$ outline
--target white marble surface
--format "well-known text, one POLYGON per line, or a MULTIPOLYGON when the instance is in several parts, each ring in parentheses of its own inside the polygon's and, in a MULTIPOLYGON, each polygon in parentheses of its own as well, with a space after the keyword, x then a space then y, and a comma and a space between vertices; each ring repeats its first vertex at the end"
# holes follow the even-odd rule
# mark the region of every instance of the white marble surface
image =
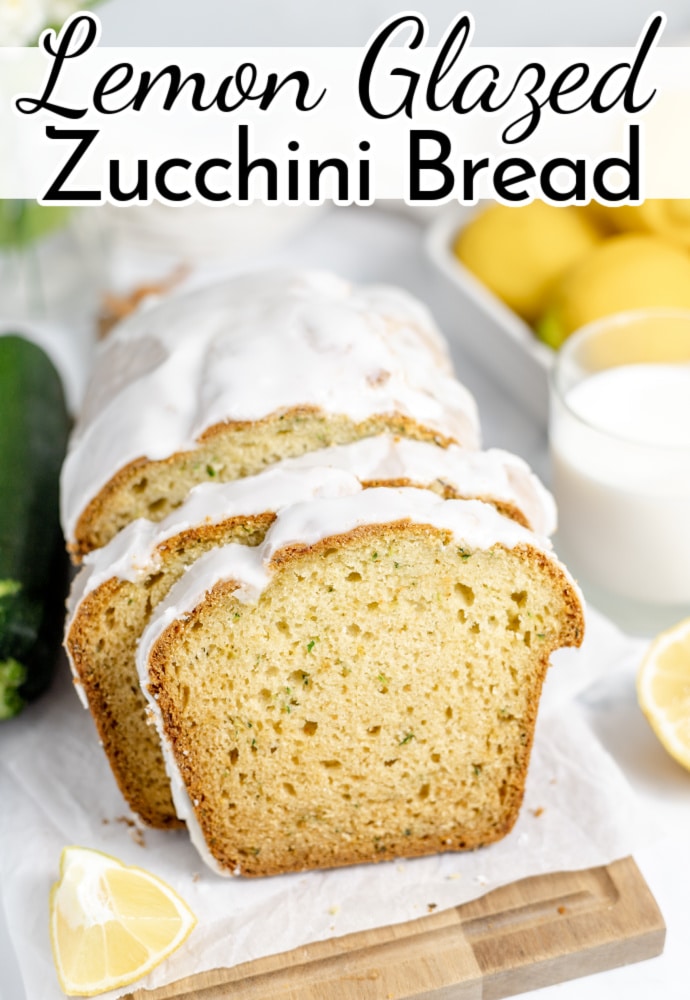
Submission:
MULTIPOLYGON (((588 1000, 606 1000, 615 995, 631 1000, 645 1000, 659 993, 667 1000, 688 1000, 686 949, 690 925, 690 775, 668 758, 653 736, 637 706, 634 689, 634 664, 629 662, 579 696, 577 705, 621 768, 646 809, 658 817, 666 831, 661 838, 635 856, 665 916, 668 931, 665 955, 650 961, 542 990, 540 994, 548 1000, 576 1000, 587 990, 588 1000)), ((464 322, 451 293, 435 282, 422 252, 420 229, 412 219, 374 209, 338 209, 322 215, 281 249, 235 263, 233 267, 289 263, 325 267, 359 280, 390 281, 404 286, 428 302, 451 343, 464 322)), ((489 373, 481 371, 466 358, 455 341, 453 351, 458 373, 476 395, 481 414, 485 444, 514 450, 548 478, 545 432, 502 392, 496 389, 489 373)), ((4 1000, 25 1000, 0 913, 0 997, 4 1000)))

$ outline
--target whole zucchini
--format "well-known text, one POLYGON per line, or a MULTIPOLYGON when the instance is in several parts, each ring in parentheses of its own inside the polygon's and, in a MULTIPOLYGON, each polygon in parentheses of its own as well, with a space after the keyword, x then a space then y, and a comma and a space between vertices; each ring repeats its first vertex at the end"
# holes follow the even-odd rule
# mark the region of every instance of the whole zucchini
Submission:
POLYGON ((0 720, 17 714, 26 702, 38 696, 49 684, 59 652, 68 575, 67 561, 59 520, 59 475, 67 444, 70 422, 60 378, 50 359, 40 347, 19 335, 0 336, 0 720))

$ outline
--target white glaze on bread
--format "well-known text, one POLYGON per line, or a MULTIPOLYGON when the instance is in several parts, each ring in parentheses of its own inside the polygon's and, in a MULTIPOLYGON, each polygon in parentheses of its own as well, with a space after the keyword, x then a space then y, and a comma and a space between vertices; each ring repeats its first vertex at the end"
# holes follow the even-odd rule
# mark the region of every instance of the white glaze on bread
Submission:
POLYGON ((171 299, 138 312, 115 330, 101 348, 78 425, 73 436, 62 476, 62 519, 67 541, 73 541, 78 516, 118 470, 140 457, 156 460, 193 448, 206 429, 229 421, 250 422, 296 407, 311 407, 360 421, 377 414, 402 414, 471 448, 480 446, 476 406, 469 392, 449 374, 450 366, 442 339, 425 308, 401 290, 381 287, 355 288, 340 279, 321 273, 273 273, 250 275, 171 299))
POLYGON ((127 526, 107 545, 88 554, 73 586, 69 602, 69 620, 83 597, 112 577, 133 581, 139 576, 155 569, 158 547, 167 539, 197 525, 217 522, 229 517, 276 511, 290 504, 313 497, 345 495, 359 491, 359 482, 390 480, 407 480, 416 486, 427 486, 437 482, 468 498, 490 499, 518 508, 536 534, 549 535, 555 530, 555 507, 552 497, 521 459, 499 449, 477 452, 452 446, 444 450, 429 443, 383 435, 309 453, 298 458, 285 460, 257 475, 226 483, 205 483, 192 490, 186 502, 161 522, 155 523, 140 519, 127 526))

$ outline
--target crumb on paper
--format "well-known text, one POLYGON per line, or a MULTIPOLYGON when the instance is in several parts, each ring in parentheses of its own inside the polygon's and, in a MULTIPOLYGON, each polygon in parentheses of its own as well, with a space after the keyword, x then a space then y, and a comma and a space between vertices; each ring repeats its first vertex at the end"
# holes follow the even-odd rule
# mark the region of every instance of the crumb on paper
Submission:
POLYGON ((486 876, 482 875, 477 875, 476 877, 475 875, 475 880, 478 884, 483 886, 488 884, 488 879, 486 876))
POLYGON ((427 912, 430 913, 437 909, 438 904, 436 903, 428 903, 427 906, 427 912))
POLYGON ((200 878, 200 874, 199 872, 195 872, 192 876, 192 882, 195 883, 199 882, 200 878))
POLYGON ((530 810, 532 814, 535 818, 539 818, 544 812, 544 808, 540 806, 540 807, 535 808, 530 810))
POLYGON ((135 827, 136 825, 135 821, 130 817, 123 815, 115 818, 114 822, 125 825, 129 828, 135 827))
POLYGON ((461 878, 462 876, 460 872, 453 872, 445 876, 447 881, 448 880, 456 880, 461 878))
POLYGON ((127 827, 132 840, 139 846, 143 848, 146 847, 146 843, 144 831, 133 818, 123 815, 116 818, 113 822, 121 824, 127 827))
POLYGON ((329 907, 328 911, 329 915, 334 916, 338 913, 340 909, 340 905, 334 905, 330 907, 329 907))

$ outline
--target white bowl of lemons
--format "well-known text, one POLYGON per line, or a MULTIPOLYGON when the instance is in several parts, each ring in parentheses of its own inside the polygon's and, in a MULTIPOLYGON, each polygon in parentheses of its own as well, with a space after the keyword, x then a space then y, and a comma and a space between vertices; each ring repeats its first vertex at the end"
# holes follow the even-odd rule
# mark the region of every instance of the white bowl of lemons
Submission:
POLYGON ((690 200, 649 200, 638 206, 606 207, 593 203, 586 207, 554 206, 536 201, 522 207, 486 203, 470 210, 455 207, 442 214, 429 229, 425 246, 438 272, 455 288, 459 305, 456 334, 470 354, 489 367, 498 381, 544 424, 548 413, 548 374, 554 355, 565 339, 577 329, 603 316, 651 307, 690 309, 690 200))

